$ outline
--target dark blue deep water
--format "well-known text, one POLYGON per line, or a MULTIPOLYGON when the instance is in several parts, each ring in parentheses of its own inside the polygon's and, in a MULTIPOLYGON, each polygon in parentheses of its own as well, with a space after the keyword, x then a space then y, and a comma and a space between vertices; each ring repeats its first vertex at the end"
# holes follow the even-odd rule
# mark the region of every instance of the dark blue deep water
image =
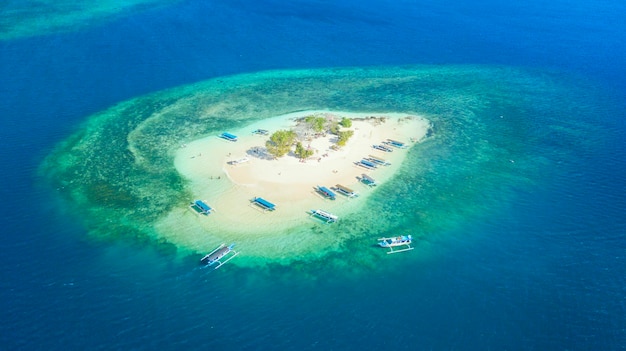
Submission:
POLYGON ((153 349, 340 350, 626 350, 626 76, 626 4, 618 1, 526 1, 519 4, 497 1, 290 1, 214 1, 184 0, 173 4, 150 8, 68 31, 0 41, 0 217, 2 221, 0 299, 0 350, 149 350, 153 349), (196 270, 196 257, 182 257, 162 249, 133 242, 92 240, 55 199, 38 172, 38 166, 55 145, 77 130, 86 117, 121 101, 152 92, 219 76, 273 69, 310 68, 407 64, 472 64, 522 67, 556 72, 592 86, 600 107, 584 119, 598 129, 594 139, 575 149, 575 158, 556 166, 550 181, 521 189, 514 202, 506 204, 497 218, 469 218, 464 226, 431 236, 428 257, 408 260, 405 271, 373 270, 371 275, 352 277, 349 272, 316 267, 303 277, 285 267, 257 274, 253 269, 222 270, 210 275, 196 270))

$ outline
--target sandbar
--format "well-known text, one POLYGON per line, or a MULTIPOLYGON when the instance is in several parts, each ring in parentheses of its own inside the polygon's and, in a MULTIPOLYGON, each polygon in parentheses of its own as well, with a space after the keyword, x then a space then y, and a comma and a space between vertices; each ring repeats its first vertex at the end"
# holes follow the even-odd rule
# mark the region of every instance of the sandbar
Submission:
POLYGON ((188 182, 189 188, 195 199, 201 199, 217 210, 208 216, 198 215, 190 210, 186 216, 209 217, 199 219, 202 226, 213 232, 223 231, 244 236, 256 235, 297 225, 310 220, 309 212, 314 209, 321 209, 339 216, 340 220, 363 205, 367 196, 377 189, 359 182, 358 177, 365 173, 376 179, 377 183, 382 184, 389 180, 400 167, 410 148, 424 139, 430 127, 430 121, 418 115, 398 113, 361 113, 334 111, 302 111, 263 120, 238 130, 224 131, 238 136, 235 142, 213 135, 181 145, 176 152, 174 160, 176 169, 188 182), (296 121, 311 115, 332 119, 351 118, 352 126, 343 130, 352 130, 354 134, 343 147, 336 148, 336 135, 325 133, 307 135, 301 144, 314 150, 314 155, 303 162, 292 153, 277 159, 268 154, 265 145, 271 134, 278 130, 302 128, 296 121), (337 200, 326 199, 315 191, 316 186, 334 187, 338 184, 348 187, 359 193, 358 197, 350 198, 337 194, 337 200), (386 159, 390 164, 371 171, 355 164, 371 155, 386 159), (406 144, 406 148, 393 148, 393 152, 385 152, 372 148, 389 139, 400 141, 406 144), (265 211, 249 201, 258 196, 276 204, 276 211, 265 211), (253 133, 256 129, 268 130, 268 136, 253 133))

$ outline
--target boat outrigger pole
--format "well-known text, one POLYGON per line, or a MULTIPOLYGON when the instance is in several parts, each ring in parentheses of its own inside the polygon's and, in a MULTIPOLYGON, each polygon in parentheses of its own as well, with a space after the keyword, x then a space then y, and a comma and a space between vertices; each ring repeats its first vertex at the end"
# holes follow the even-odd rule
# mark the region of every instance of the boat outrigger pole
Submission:
POLYGON ((407 247, 403 249, 396 249, 395 251, 393 247, 388 248, 391 250, 386 254, 392 254, 407 251, 415 249, 409 245, 411 244, 406 244, 407 247))
POLYGON ((227 246, 223 243, 211 252, 203 257, 200 262, 205 264, 209 266, 216 264, 218 265, 213 269, 217 269, 232 259, 240 253, 233 249, 234 244, 227 246), (226 257, 226 256, 230 256, 222 262, 221 259, 226 257))
POLYGON ((384 237, 378 239, 378 246, 385 248, 389 248, 388 254, 392 254, 411 250, 415 249, 411 245, 412 239, 411 235, 391 237, 384 237), (400 248, 395 250, 394 248, 400 248))

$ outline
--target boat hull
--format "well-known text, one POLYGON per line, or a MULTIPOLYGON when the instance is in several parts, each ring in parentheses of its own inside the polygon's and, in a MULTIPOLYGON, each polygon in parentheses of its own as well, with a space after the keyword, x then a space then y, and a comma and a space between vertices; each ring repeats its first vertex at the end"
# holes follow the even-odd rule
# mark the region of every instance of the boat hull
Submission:
POLYGON ((407 236, 401 236, 389 238, 383 238, 379 239, 378 245, 381 247, 386 248, 390 248, 394 247, 410 245, 412 241, 412 237, 409 235, 407 236))

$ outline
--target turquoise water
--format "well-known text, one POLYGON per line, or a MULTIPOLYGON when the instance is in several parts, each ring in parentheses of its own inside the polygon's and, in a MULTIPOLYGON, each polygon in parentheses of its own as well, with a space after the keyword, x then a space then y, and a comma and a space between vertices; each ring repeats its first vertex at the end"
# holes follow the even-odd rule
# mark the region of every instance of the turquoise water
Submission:
POLYGON ((66 0, 43 1, 26 0, 22 1, 8 1, 2 4, 0 16, 0 40, 20 38, 59 32, 70 32, 77 29, 84 28, 89 24, 104 23, 109 20, 154 8, 176 2, 171 0, 137 0, 121 2, 117 1, 100 1, 96 4, 86 1, 66 0))
POLYGON ((498 211, 516 200, 517 191, 531 189, 551 180, 550 170, 558 163, 573 158, 576 150, 545 146, 554 140, 591 139, 594 132, 578 119, 575 126, 559 117, 581 109, 568 102, 584 99, 584 88, 564 86, 569 83, 556 75, 509 68, 471 66, 445 67, 408 67, 398 67, 292 71, 275 71, 223 78, 174 89, 122 103, 89 119, 80 131, 59 147, 43 166, 41 173, 51 177, 52 184, 74 204, 94 236, 108 238, 128 237, 171 245, 185 251, 208 250, 230 236, 210 230, 202 235, 206 244, 199 248, 183 245, 187 230, 199 230, 185 223, 196 219, 188 216, 165 229, 156 223, 171 215, 170 210, 185 207, 194 195, 174 168, 173 155, 180 146, 194 140, 277 115, 311 109, 324 109, 378 113, 393 111, 423 115, 432 122, 431 136, 411 150, 397 177, 380 188, 359 211, 332 228, 320 228, 309 223, 277 232, 278 228, 261 228, 250 238, 239 238, 238 249, 249 252, 258 265, 277 259, 285 263, 312 258, 326 260, 325 251, 352 252, 339 259, 338 265, 350 264, 354 261, 369 262, 380 252, 353 248, 370 246, 377 237, 409 232, 425 240, 438 233, 460 227, 468 220, 498 216, 498 211), (545 116, 539 121, 532 116, 545 116))

